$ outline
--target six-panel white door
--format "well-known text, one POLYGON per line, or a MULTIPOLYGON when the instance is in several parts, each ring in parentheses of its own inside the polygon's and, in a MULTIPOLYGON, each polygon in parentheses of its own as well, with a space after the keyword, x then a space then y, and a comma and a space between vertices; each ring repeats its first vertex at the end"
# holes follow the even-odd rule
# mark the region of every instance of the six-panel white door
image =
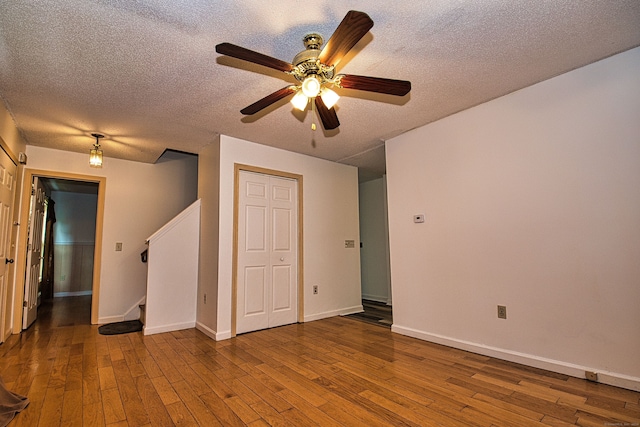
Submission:
POLYGON ((29 226, 29 235, 27 249, 27 268, 25 280, 24 302, 23 313, 23 329, 27 329, 37 318, 37 308, 40 277, 40 269, 43 258, 42 249, 42 235, 44 223, 45 193, 42 182, 35 176, 32 189, 31 208, 29 226))
POLYGON ((12 203, 14 198, 16 166, 8 155, 4 151, 0 149, 0 344, 10 335, 11 325, 11 311, 8 307, 14 302, 9 299, 10 292, 9 291, 10 280, 8 278, 9 266, 14 260, 10 258, 11 254, 10 248, 11 240, 11 225, 12 203))
POLYGON ((240 170, 239 180, 238 233, 238 252, 236 326, 236 333, 240 333, 295 323, 297 318, 298 237, 297 186, 296 180, 240 170))

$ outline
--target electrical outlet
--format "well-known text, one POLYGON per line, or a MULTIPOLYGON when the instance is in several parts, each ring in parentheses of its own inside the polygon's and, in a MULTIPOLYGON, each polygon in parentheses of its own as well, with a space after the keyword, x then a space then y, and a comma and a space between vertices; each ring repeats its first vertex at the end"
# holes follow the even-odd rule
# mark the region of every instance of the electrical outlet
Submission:
POLYGON ((318 285, 313 285, 313 294, 316 295, 318 294, 318 285))
POLYGON ((506 306, 499 305, 498 304, 497 309, 498 318, 502 319, 506 319, 507 317, 507 315, 506 306))
POLYGON ((116 251, 122 251, 122 245, 124 245, 120 242, 117 242, 115 248, 116 251))

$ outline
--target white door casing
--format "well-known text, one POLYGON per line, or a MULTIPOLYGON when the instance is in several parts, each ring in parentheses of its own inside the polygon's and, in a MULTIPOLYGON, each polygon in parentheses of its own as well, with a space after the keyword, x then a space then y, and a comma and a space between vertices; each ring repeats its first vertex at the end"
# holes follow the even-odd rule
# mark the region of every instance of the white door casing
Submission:
POLYGON ((11 243, 11 227, 12 203, 14 199, 16 168, 15 164, 4 150, 0 150, 0 324, 1 328, 0 333, 0 343, 4 342, 11 332, 11 318, 9 306, 12 302, 8 299, 10 280, 8 280, 9 266, 14 260, 10 259, 11 253, 10 247, 11 243))
POLYGON ((27 249, 27 256, 23 316, 23 329, 27 329, 37 318, 37 309, 39 285, 40 268, 42 260, 42 239, 44 212, 45 205, 44 202, 45 196, 44 187, 38 177, 34 177, 32 189, 31 208, 29 227, 29 235, 27 249))
POLYGON ((298 229, 297 180, 245 171, 240 171, 238 186, 238 244, 236 307, 236 333, 240 333, 295 323, 298 317, 298 229))

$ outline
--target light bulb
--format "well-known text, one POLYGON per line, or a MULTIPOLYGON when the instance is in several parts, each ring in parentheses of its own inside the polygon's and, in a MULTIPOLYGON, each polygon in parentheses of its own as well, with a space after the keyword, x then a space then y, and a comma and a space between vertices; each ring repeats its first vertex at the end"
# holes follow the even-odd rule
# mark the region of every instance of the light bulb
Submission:
POLYGON ((302 91, 298 91, 290 101, 293 106, 297 109, 301 111, 304 111, 306 107, 308 102, 308 98, 302 91))
POLYGON ((338 94, 332 90, 327 88, 323 88, 320 95, 323 102, 328 109, 330 109, 336 104, 339 99, 340 98, 338 94))
POLYGON ((315 75, 311 75, 304 80, 302 84, 302 92, 309 98, 313 98, 317 96, 320 92, 321 86, 319 79, 315 75))

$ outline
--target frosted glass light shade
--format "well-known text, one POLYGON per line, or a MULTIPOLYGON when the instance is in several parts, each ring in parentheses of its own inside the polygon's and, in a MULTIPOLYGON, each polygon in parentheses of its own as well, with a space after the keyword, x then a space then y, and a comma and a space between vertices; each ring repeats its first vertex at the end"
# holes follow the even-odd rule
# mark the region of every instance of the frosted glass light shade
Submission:
POLYGON ((338 94, 332 90, 327 88, 323 88, 320 95, 323 102, 328 109, 330 109, 336 104, 339 99, 340 98, 338 94))
POLYGON ((301 111, 304 111, 308 103, 308 98, 302 91, 298 91, 290 101, 293 106, 297 109, 301 111))
POLYGON ((320 92, 321 86, 319 79, 315 76, 311 75, 304 80, 302 84, 302 92, 309 98, 313 98, 317 96, 320 92))

